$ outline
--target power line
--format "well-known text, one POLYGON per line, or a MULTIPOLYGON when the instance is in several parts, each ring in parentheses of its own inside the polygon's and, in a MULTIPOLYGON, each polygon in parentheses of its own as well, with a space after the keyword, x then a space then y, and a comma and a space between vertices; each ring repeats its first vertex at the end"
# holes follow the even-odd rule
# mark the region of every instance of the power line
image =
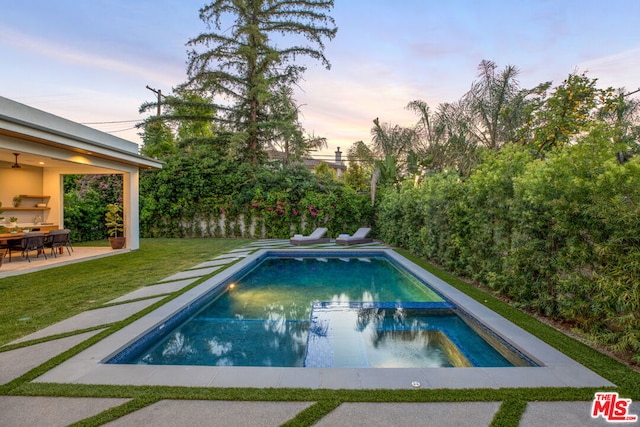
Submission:
POLYGON ((114 133, 122 132, 130 130, 132 130, 136 129, 135 127, 131 127, 131 128, 122 129, 118 130, 108 131, 102 131, 102 132, 111 134, 114 133))
POLYGON ((126 123, 139 122, 140 120, 141 119, 137 119, 135 120, 131 120, 113 121, 93 122, 84 122, 79 124, 87 125, 104 124, 109 124, 126 123))
POLYGON ((624 97, 634 94, 638 92, 640 92, 640 88, 636 90, 625 94, 624 93, 622 97, 624 97))

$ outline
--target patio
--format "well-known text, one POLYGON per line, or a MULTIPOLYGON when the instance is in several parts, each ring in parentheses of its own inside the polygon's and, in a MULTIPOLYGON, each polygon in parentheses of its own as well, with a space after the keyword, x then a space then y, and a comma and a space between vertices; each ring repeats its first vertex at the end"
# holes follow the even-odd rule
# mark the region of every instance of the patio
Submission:
POLYGON ((103 247, 74 247, 70 256, 65 250, 63 254, 58 254, 55 258, 47 248, 45 254, 47 258, 46 260, 42 254, 37 257, 34 255, 31 256, 31 262, 14 252, 11 263, 9 260, 8 255, 4 258, 0 267, 0 278, 3 278, 52 268, 60 266, 89 260, 102 257, 120 254, 128 251, 128 249, 114 250, 107 246, 103 247))

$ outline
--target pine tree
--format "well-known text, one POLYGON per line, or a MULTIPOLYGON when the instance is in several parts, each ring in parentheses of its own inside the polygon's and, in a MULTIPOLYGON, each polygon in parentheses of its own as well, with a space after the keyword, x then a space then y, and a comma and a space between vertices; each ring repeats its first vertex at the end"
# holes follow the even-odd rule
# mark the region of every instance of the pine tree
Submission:
POLYGON ((270 114, 277 105, 281 88, 290 88, 299 81, 306 68, 294 62, 300 57, 307 56, 319 61, 329 70, 330 64, 323 54, 325 38, 331 40, 337 32, 334 20, 323 12, 333 9, 333 0, 217 0, 200 9, 200 17, 207 25, 210 32, 203 33, 188 42, 190 48, 187 73, 189 79, 180 88, 194 90, 212 97, 218 114, 216 118, 223 127, 235 132, 233 141, 238 155, 255 163, 259 161, 274 129, 283 125, 269 122, 283 116, 270 114))

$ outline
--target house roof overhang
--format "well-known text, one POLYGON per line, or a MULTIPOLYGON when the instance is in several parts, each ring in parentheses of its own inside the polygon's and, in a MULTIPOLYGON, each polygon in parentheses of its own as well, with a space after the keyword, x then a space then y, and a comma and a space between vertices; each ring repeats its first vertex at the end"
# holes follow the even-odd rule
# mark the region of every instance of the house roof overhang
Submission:
POLYGON ((0 96, 0 136, 6 136, 0 148, 6 148, 3 153, 0 149, 0 160, 13 161, 10 151, 15 150, 19 153, 24 147, 44 148, 49 155, 61 154, 57 160, 73 161, 73 154, 87 158, 95 158, 142 168, 162 168, 162 162, 138 154, 138 145, 134 143, 77 123, 16 102, 0 96))

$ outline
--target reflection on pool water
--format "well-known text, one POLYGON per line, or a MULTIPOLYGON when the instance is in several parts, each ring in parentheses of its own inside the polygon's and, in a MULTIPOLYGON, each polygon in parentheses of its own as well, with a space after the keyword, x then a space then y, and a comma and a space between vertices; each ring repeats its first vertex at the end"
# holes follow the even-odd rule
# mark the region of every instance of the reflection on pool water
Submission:
POLYGON ((364 367, 387 368, 453 367, 492 367, 529 366, 526 362, 497 340, 491 346, 488 341, 493 341, 491 334, 470 320, 463 320, 465 315, 459 315, 453 304, 445 303, 400 303, 396 304, 380 303, 367 304, 355 303, 347 304, 315 303, 311 318, 305 367, 364 367))
POLYGON ((195 309, 184 322, 154 338, 149 344, 135 346, 115 356, 108 363, 131 363, 164 365, 327 367, 452 367, 529 365, 511 352, 509 348, 471 319, 459 315, 458 309, 416 278, 383 256, 365 257, 321 257, 297 256, 293 257, 267 257, 255 267, 218 287, 218 291, 195 309))

